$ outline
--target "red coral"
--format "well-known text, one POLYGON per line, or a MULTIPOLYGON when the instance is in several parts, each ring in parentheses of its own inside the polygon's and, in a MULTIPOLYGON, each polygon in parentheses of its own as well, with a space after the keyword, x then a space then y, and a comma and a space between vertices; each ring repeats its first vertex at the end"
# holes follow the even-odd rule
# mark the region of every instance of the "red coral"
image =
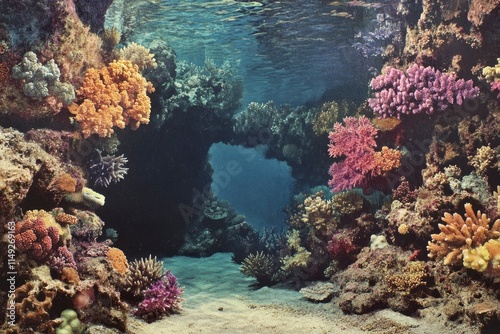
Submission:
POLYGON ((42 219, 38 218, 34 220, 26 220, 18 222, 16 225, 15 235, 16 247, 19 251, 28 253, 27 254, 35 260, 41 260, 45 258, 54 251, 59 240, 59 234, 57 229, 53 226, 47 227, 42 219))
POLYGON ((344 233, 337 233, 332 236, 331 241, 328 241, 327 250, 330 255, 341 264, 347 264, 352 258, 358 250, 358 248, 353 241, 352 237, 344 233))

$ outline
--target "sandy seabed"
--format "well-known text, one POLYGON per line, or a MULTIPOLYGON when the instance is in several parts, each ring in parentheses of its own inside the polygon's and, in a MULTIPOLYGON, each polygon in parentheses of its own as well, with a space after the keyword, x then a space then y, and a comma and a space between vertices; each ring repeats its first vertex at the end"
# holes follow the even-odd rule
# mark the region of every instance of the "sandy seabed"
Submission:
POLYGON ((185 290, 182 312, 150 324, 134 318, 130 319, 129 331, 135 334, 192 334, 196 333, 211 334, 237 334, 244 333, 267 334, 306 334, 343 333, 347 334, 362 333, 427 334, 432 333, 474 334, 480 332, 464 325, 446 324, 444 315, 440 314, 439 309, 435 309, 420 318, 410 317, 388 310, 383 310, 364 315, 344 315, 334 300, 328 303, 312 303, 303 298, 299 292, 278 287, 257 289, 251 286, 256 281, 252 278, 246 277, 239 272, 239 266, 231 261, 231 254, 219 253, 207 258, 174 257, 164 259, 167 268, 171 270, 185 290))

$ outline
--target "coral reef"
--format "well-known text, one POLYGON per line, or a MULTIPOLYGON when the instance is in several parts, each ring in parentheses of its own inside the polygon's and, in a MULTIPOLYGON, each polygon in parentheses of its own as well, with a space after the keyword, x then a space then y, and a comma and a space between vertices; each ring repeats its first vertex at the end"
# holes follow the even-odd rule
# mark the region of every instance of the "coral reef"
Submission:
POLYGON ((336 192, 361 186, 367 186, 372 177, 382 176, 387 172, 399 168, 401 155, 398 151, 384 146, 381 151, 375 152, 376 143, 375 138, 377 131, 368 118, 362 116, 358 119, 351 117, 346 117, 344 120, 345 126, 340 123, 336 123, 333 130, 329 135, 330 143, 328 147, 328 152, 331 157, 345 157, 345 159, 339 162, 334 162, 329 169, 329 173, 332 178, 328 183, 334 193, 336 192))
POLYGON ((54 251, 59 241, 59 233, 56 227, 52 226, 47 226, 43 219, 38 218, 34 220, 26 220, 16 223, 16 233, 15 237, 16 241, 16 248, 21 252, 26 252, 31 257, 37 260, 43 260, 54 251))
POLYGON ((185 62, 180 62, 177 64, 175 81, 174 85, 175 93, 168 100, 164 101, 165 110, 170 111, 177 109, 184 111, 208 110, 212 112, 217 116, 229 120, 240 105, 243 91, 243 84, 241 79, 237 76, 234 68, 228 63, 224 63, 221 67, 217 67, 213 61, 208 59, 203 67, 199 67, 193 64, 185 62))
POLYGON ((12 76, 14 79, 23 80, 23 92, 29 97, 40 100, 53 94, 67 105, 71 104, 75 98, 75 94, 73 86, 67 83, 63 83, 59 81, 60 73, 58 66, 53 59, 49 60, 45 65, 39 64, 36 54, 32 52, 27 52, 24 56, 22 62, 12 68, 12 76))
POLYGON ((140 45, 133 42, 118 51, 118 59, 128 60, 133 64, 138 66, 138 68, 141 72, 147 68, 154 69, 157 67, 157 64, 153 54, 149 53, 150 50, 141 45, 140 45))

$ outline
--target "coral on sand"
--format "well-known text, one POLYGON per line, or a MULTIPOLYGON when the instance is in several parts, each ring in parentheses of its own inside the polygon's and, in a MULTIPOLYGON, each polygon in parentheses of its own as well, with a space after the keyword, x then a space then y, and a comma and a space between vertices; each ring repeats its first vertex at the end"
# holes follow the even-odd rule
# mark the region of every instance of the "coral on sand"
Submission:
POLYGON ((163 317, 180 311, 181 307, 181 299, 180 297, 183 293, 183 288, 179 287, 176 277, 169 271, 161 279, 151 285, 151 287, 144 292, 144 299, 139 304, 134 314, 149 322, 155 321, 163 317))
MULTIPOLYGON (((427 248, 429 252, 429 257, 438 260, 443 259, 444 265, 456 265, 462 263, 479 271, 484 271, 488 265, 489 256, 488 249, 485 244, 492 239, 498 239, 500 236, 500 219, 496 220, 490 228, 490 219, 479 211, 475 214, 470 203, 465 203, 465 219, 457 213, 451 214, 446 212, 442 219, 445 224, 439 224, 440 233, 431 235, 433 241, 429 241, 427 248), (474 264, 471 262, 478 261, 477 256, 481 257, 485 264, 480 263, 474 264), (481 265, 487 265, 483 269, 481 265)), ((497 248, 492 244, 489 246, 492 250, 497 248)))
POLYGON ((148 258, 141 258, 141 259, 132 261, 129 266, 129 271, 127 274, 123 289, 125 292, 130 294, 134 297, 142 297, 145 290, 154 282, 158 281, 165 273, 162 261, 158 261, 156 257, 152 258, 151 254, 148 258))
POLYGON ((69 111, 75 115, 75 119, 79 124, 80 130, 86 139, 94 133, 102 137, 108 137, 114 132, 113 127, 124 128, 128 125, 135 130, 142 124, 148 124, 151 108, 151 103, 147 93, 154 92, 154 87, 140 73, 138 67, 127 60, 117 60, 99 70, 95 69, 89 69, 86 74, 82 85, 77 92, 78 102, 69 106, 69 111))
POLYGON ((413 64, 406 72, 392 67, 388 67, 384 74, 378 76, 371 81, 370 86, 376 96, 367 100, 374 113, 381 117, 395 117, 399 118, 403 115, 416 114, 431 114, 437 111, 443 111, 453 104, 461 105, 464 100, 477 97, 480 89, 473 86, 472 80, 466 81, 462 79, 457 79, 456 74, 443 73, 431 67, 426 67, 413 64))
POLYGON ((254 254, 249 254, 243 261, 241 265, 240 270, 244 275, 248 276, 255 277, 257 281, 260 285, 270 285, 278 281, 278 274, 280 267, 280 263, 278 257, 262 252, 257 252, 254 254))

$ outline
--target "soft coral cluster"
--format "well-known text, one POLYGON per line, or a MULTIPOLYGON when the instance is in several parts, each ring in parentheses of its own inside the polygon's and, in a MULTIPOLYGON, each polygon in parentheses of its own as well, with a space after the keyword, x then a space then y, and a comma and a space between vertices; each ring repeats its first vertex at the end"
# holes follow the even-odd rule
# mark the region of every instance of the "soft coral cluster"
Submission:
POLYGON ((379 176, 391 170, 399 167, 401 155, 399 151, 385 147, 379 152, 375 152, 377 130, 366 117, 363 116, 358 119, 354 117, 346 117, 344 120, 345 126, 337 122, 334 126, 334 131, 329 134, 330 143, 328 147, 328 151, 331 157, 346 157, 343 161, 333 163, 329 169, 329 173, 332 177, 328 184, 335 192, 344 190, 359 186, 364 186, 369 181, 371 177, 379 176))
POLYGON ((179 287, 176 277, 169 271, 161 279, 151 285, 151 287, 144 292, 144 299, 139 304, 135 314, 149 322, 152 322, 161 318, 166 315, 168 315, 180 311, 181 294, 183 293, 183 289, 179 287))
POLYGON ((75 120, 79 123, 82 134, 86 139, 93 134, 97 134, 101 137, 108 137, 114 132, 113 127, 124 128, 127 124, 134 130, 138 128, 140 124, 145 124, 149 123, 151 103, 147 93, 154 92, 154 87, 140 73, 138 67, 127 60, 117 60, 99 70, 91 69, 87 71, 82 87, 78 90, 77 95, 81 102, 80 104, 75 103, 68 107, 75 116, 75 120))

